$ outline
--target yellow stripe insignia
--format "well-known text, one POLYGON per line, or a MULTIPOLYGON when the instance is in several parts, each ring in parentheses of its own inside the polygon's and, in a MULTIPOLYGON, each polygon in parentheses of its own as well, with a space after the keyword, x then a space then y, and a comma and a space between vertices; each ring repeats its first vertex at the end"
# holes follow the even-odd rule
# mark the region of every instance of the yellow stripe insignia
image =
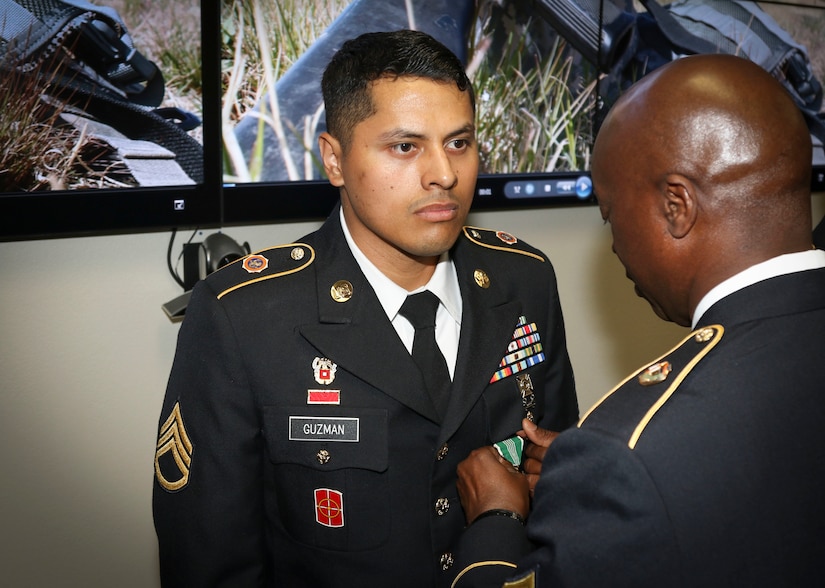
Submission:
POLYGON ((161 486, 168 491, 176 491, 185 487, 188 483, 193 451, 193 446, 185 430, 179 403, 175 403, 170 415, 160 428, 155 457, 155 467, 156 479, 161 486))

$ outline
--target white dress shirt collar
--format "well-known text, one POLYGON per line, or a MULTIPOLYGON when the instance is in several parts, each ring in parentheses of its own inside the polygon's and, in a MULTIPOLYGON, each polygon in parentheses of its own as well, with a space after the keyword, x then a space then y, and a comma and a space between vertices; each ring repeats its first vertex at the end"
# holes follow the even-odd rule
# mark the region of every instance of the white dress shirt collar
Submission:
POLYGON ((697 306, 693 315, 692 328, 696 326, 703 315, 711 306, 723 298, 746 287, 767 279, 783 275, 825 267, 825 251, 819 250, 812 250, 781 255, 757 264, 723 281, 706 293, 697 306))
MULTIPOLYGON (((393 320, 404 302, 409 292, 395 283, 382 273, 366 256, 358 247, 351 236, 342 211, 340 218, 346 240, 358 264, 377 296, 389 319, 393 320)), ((436 294, 453 319, 460 325, 462 313, 461 296, 455 266, 446 251, 441 257, 432 276, 427 284, 415 291, 429 290, 436 294)))

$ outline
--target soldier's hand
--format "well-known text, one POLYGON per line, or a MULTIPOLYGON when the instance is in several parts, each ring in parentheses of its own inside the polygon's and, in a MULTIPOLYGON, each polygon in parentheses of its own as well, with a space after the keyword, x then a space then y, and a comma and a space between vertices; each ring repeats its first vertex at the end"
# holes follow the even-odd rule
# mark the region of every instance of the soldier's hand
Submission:
POLYGON ((522 469, 526 475, 529 486, 530 497, 532 496, 536 485, 540 476, 543 460, 547 450, 559 433, 538 427, 536 424, 524 418, 522 425, 523 429, 518 434, 523 437, 527 437, 528 442, 525 447, 522 465, 522 469))
POLYGON ((471 524, 477 516, 488 510, 501 509, 515 512, 526 518, 529 510, 529 489, 526 477, 498 453, 494 447, 488 446, 474 450, 457 468, 458 478, 457 487, 467 522, 471 524))

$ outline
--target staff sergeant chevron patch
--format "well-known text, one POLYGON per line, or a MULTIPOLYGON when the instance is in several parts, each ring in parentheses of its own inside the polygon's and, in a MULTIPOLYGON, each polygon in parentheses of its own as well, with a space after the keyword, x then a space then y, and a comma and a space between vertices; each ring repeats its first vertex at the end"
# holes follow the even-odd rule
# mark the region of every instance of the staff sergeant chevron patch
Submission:
POLYGON ((160 428, 155 457, 155 472, 158 483, 166 490, 172 492, 180 490, 186 486, 188 482, 193 450, 193 446, 186 432, 179 403, 175 403, 170 415, 160 428))

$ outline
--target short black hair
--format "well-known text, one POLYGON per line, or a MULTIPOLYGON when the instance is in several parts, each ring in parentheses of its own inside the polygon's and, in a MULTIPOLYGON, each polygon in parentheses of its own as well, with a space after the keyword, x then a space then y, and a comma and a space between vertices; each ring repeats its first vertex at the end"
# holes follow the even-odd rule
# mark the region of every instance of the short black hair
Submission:
POLYGON ((371 83, 381 78, 418 77, 448 83, 455 83, 461 92, 468 92, 473 110, 475 113, 475 97, 472 85, 460 60, 444 45, 426 33, 410 30, 399 30, 391 32, 378 32, 366 33, 345 42, 332 58, 322 77, 322 89, 326 113, 327 130, 347 149, 352 137, 354 127, 374 113, 374 107, 369 89, 371 83))

